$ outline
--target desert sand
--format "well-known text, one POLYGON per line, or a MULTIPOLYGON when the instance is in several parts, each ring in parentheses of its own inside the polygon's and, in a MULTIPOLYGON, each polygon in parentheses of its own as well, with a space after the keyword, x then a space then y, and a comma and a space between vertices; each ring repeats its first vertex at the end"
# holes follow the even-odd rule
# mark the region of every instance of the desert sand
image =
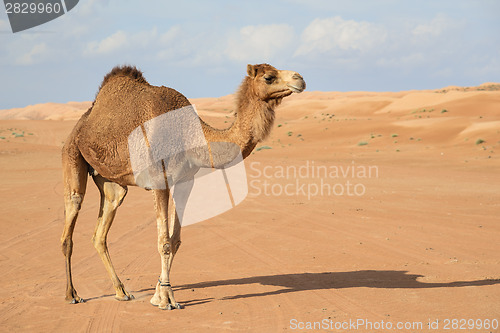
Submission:
MULTIPOLYGON (((171 277, 178 301, 186 306, 184 310, 162 311, 149 304, 161 266, 156 246, 156 226, 151 193, 133 187, 118 212, 107 241, 116 270, 135 300, 128 302, 116 302, 110 280, 90 240, 96 223, 99 201, 96 186, 90 181, 74 235, 73 273, 76 290, 87 302, 74 305, 64 303, 65 271, 59 240, 63 226, 63 209, 60 152, 63 142, 90 102, 59 104, 52 103, 0 111, 0 272, 0 331, 78 332, 197 331, 281 332, 321 330, 373 332, 391 329, 395 332, 455 332, 460 331, 499 332, 500 309, 500 85, 491 83, 472 88, 450 87, 436 90, 377 93, 373 92, 307 92, 287 98, 279 108, 272 135, 245 161, 249 190, 247 198, 235 208, 209 220, 182 228, 183 243, 175 259, 171 277)), ((220 128, 230 125, 234 97, 192 99, 203 119, 220 128)))

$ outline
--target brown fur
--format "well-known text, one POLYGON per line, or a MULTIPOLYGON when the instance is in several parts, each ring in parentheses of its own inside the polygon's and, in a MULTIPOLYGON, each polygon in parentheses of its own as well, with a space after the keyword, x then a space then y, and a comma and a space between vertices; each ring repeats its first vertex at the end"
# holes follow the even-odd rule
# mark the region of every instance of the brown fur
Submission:
POLYGON ((148 83, 144 77, 143 78, 143 73, 134 66, 129 66, 126 65, 122 66, 116 66, 107 74, 105 76, 99 88, 99 92, 105 84, 112 78, 118 76, 125 76, 130 78, 140 83, 148 83))
MULTIPOLYGON (((63 165, 65 212, 65 227, 61 239, 62 249, 66 259, 66 272, 67 278, 66 299, 72 303, 82 302, 73 286, 71 272, 72 236, 79 210, 85 194, 89 170, 101 194, 101 202, 98 222, 92 240, 112 280, 116 293, 116 298, 120 300, 129 300, 133 298, 125 289, 118 277, 111 262, 107 248, 106 239, 117 209, 126 195, 128 186, 136 186, 131 166, 128 148, 128 136, 135 129, 147 121, 165 113, 190 105, 188 99, 174 89, 149 85, 137 68, 130 66, 116 67, 104 77, 92 107, 81 117, 64 145, 62 155, 63 165)), ((294 92, 300 92, 305 89, 305 82, 298 73, 287 71, 280 71, 269 65, 263 64, 247 67, 247 74, 237 93, 237 109, 235 119, 231 127, 222 130, 213 128, 202 121, 201 125, 206 139, 209 142, 225 142, 234 143, 240 147, 243 157, 247 157, 257 144, 269 135, 275 116, 274 110, 281 102, 283 98, 294 92)), ((169 273, 173 258, 180 244, 180 226, 173 202, 168 190, 154 190, 155 208, 157 215, 158 237, 158 249, 162 264, 162 271, 151 303, 163 309, 180 308, 181 306, 175 301, 169 281, 169 273)), ((220 156, 224 156, 224 152, 216 152, 220 156)))

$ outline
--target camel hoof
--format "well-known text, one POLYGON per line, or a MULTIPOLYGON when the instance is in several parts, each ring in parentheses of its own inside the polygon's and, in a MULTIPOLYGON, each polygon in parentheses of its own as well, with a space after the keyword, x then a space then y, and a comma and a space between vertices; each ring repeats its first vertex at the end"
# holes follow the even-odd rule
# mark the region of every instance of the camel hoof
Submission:
POLYGON ((70 304, 74 304, 83 303, 86 301, 84 299, 80 298, 73 298, 67 302, 70 304))
POLYGON ((75 290, 72 294, 72 295, 66 297, 65 300, 70 304, 84 303, 85 302, 84 299, 80 298, 76 293, 76 291, 75 290))
POLYGON ((159 304, 161 305, 158 305, 158 308, 162 310, 172 310, 172 306, 171 304, 163 305, 159 304))
POLYGON ((116 299, 119 301, 129 301, 134 299, 135 297, 133 295, 129 294, 129 295, 120 296, 119 298, 119 296, 115 296, 115 300, 116 299))
POLYGON ((170 304, 170 303, 165 306, 159 306, 159 309, 164 310, 168 310, 181 309, 185 308, 180 304, 178 303, 174 304, 170 304))

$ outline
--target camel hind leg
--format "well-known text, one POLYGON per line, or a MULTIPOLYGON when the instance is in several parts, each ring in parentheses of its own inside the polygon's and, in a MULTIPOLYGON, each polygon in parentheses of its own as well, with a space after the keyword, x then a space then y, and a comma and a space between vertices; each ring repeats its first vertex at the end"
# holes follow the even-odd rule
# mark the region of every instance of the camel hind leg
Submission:
POLYGON ((65 225, 61 239, 62 251, 65 257, 67 282, 66 293, 66 301, 73 303, 79 303, 84 301, 78 295, 73 285, 71 267, 71 259, 73 248, 73 243, 72 236, 80 208, 85 194, 88 175, 88 165, 76 148, 69 144, 64 147, 62 159, 63 165, 64 202, 65 206, 65 225))
POLYGON ((123 284, 118 277, 111 261, 107 245, 107 235, 115 216, 117 208, 120 206, 127 192, 127 187, 118 184, 108 180, 98 174, 97 176, 93 176, 94 181, 100 191, 101 197, 101 201, 98 221, 92 240, 93 244, 102 260, 111 279, 116 292, 115 298, 122 301, 130 300, 134 298, 130 293, 126 291, 123 284))

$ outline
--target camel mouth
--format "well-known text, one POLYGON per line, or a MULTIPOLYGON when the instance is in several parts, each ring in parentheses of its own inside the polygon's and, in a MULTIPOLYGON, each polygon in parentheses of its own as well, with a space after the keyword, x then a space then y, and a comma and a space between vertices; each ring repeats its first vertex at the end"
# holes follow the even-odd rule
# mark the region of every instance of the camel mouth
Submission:
POLYGON ((304 91, 305 89, 305 85, 300 86, 300 87, 295 85, 287 84, 288 88, 293 92, 296 93, 300 93, 304 91))

